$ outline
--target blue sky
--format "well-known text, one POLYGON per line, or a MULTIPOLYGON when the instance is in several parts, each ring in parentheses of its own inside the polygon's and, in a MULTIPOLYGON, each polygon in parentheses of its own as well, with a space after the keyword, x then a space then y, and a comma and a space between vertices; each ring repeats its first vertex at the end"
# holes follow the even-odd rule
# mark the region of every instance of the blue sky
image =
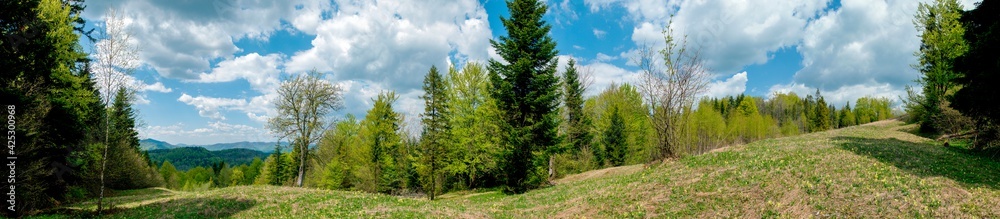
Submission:
MULTIPOLYGON (((462 65, 497 58, 488 41, 506 33, 498 18, 509 16, 504 1, 445 0, 437 1, 311 1, 305 0, 271 1, 231 0, 220 1, 90 0, 84 16, 91 26, 104 26, 108 9, 117 9, 133 38, 130 42, 139 48, 139 69, 132 75, 139 91, 135 104, 143 124, 139 137, 186 144, 205 144, 242 141, 272 141, 276 138, 264 126, 266 119, 275 114, 271 100, 276 97, 274 90, 283 79, 315 68, 345 89, 345 107, 337 116, 349 113, 362 117, 371 106, 371 98, 385 90, 394 90, 402 97, 394 106, 406 116, 407 129, 415 132, 422 105, 420 83, 429 66, 462 65)), ((819 0, 794 1, 738 0, 689 0, 667 1, 643 0, 548 0, 549 12, 544 18, 552 27, 551 36, 556 40, 561 65, 572 57, 595 78, 588 95, 596 94, 613 82, 634 82, 639 69, 628 61, 639 46, 663 47, 661 30, 673 18, 674 31, 687 36, 690 44, 699 48, 714 78, 704 96, 747 94, 765 96, 775 92, 813 93, 818 88, 828 100, 839 105, 868 94, 896 99, 918 74, 909 65, 917 62, 912 54, 919 44, 918 33, 910 21, 919 1, 819 0)), ((967 9, 974 1, 964 0, 967 9)))

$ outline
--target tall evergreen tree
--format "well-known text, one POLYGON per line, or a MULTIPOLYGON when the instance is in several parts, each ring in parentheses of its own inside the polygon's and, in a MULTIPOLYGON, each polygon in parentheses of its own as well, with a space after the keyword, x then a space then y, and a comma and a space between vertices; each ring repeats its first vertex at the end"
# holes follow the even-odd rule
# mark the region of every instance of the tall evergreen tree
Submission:
POLYGON ((584 103, 582 96, 585 91, 585 87, 580 80, 575 64, 575 60, 569 59, 563 79, 564 91, 564 103, 567 115, 566 122, 567 130, 566 139, 569 143, 572 150, 577 151, 589 148, 592 140, 592 136, 590 132, 592 124, 590 118, 585 115, 583 111, 584 103))
POLYGON ((394 92, 380 93, 374 100, 374 107, 368 111, 366 117, 361 123, 362 128, 359 134, 364 148, 369 149, 366 157, 372 166, 368 167, 369 173, 363 173, 369 178, 371 184, 361 187, 369 191, 388 193, 399 187, 402 183, 403 170, 400 163, 407 160, 401 160, 401 152, 404 148, 402 139, 398 132, 401 124, 401 115, 392 109, 392 104, 398 99, 398 95, 394 92))
POLYGON ((10 0, 0 2, 0 35, 4 36, 0 43, 0 65, 5 73, 0 74, 0 98, 3 102, 4 112, 12 110, 17 118, 17 126, 13 134, 18 146, 15 156, 31 158, 17 160, 17 204, 14 211, 3 211, 5 215, 14 217, 18 214, 44 208, 56 207, 65 200, 67 188, 75 184, 89 184, 87 173, 82 170, 92 161, 85 153, 92 142, 87 142, 95 124, 88 122, 93 118, 100 118, 103 108, 96 110, 92 107, 98 101, 83 67, 88 59, 79 44, 81 36, 77 34, 82 8, 78 1, 40 0, 10 0))
POLYGON ((558 87, 559 81, 555 75, 557 64, 555 42, 548 34, 551 26, 541 19, 548 8, 544 3, 536 0, 513 0, 506 3, 510 11, 510 18, 501 18, 501 22, 507 31, 507 36, 499 36, 499 41, 491 40, 491 44, 504 60, 489 60, 490 79, 493 86, 491 94, 497 102, 503 121, 502 128, 505 134, 502 138, 501 169, 506 192, 522 193, 546 181, 543 165, 551 148, 556 147, 560 140, 557 134, 558 118, 556 111, 559 95, 558 87), (541 153, 544 157, 536 157, 534 153, 541 153))
POLYGON ((423 187, 428 194, 430 200, 434 200, 436 193, 439 193, 442 182, 442 168, 446 165, 448 144, 450 137, 450 133, 448 99, 445 82, 436 67, 432 66, 424 80, 423 89, 425 93, 422 97, 425 102, 425 111, 422 116, 422 121, 424 128, 421 141, 420 160, 418 167, 421 176, 423 187))
POLYGON ((975 9, 963 15, 962 20, 967 28, 964 38, 970 45, 969 52, 956 59, 955 68, 963 73, 964 77, 956 78, 955 82, 964 87, 954 95, 954 107, 959 111, 974 118, 981 133, 977 135, 976 149, 983 149, 992 141, 993 146, 1000 146, 1000 142, 994 142, 1000 139, 1000 109, 1000 89, 995 88, 1000 82, 1000 41, 1000 16, 1000 2, 994 1, 982 1, 975 9))

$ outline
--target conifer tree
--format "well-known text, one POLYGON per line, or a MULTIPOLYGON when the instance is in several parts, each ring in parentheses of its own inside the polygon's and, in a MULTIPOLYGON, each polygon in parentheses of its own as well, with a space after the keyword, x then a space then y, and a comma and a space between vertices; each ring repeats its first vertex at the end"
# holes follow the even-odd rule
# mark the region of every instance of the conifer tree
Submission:
POLYGON ((436 193, 440 193, 440 187, 442 183, 442 169, 446 163, 446 158, 450 132, 449 118, 448 99, 443 78, 436 67, 432 66, 424 80, 423 89, 425 93, 422 97, 425 102, 425 111, 422 116, 422 121, 424 128, 420 145, 421 149, 420 160, 418 167, 418 172, 420 172, 423 187, 427 193, 430 200, 434 200, 436 193))
POLYGON ((626 128, 622 117, 617 106, 612 106, 612 112, 609 119, 611 123, 604 133, 603 140, 607 153, 608 162, 613 166, 619 166, 624 165, 627 148, 625 136, 626 136, 626 128))
POLYGON ((814 106, 813 104, 813 110, 811 120, 810 132, 824 131, 830 129, 831 126, 830 121, 830 111, 826 104, 825 100, 820 94, 819 90, 817 88, 816 95, 816 101, 814 106))
POLYGON ((558 125, 558 116, 556 112, 559 96, 559 81, 555 75, 557 64, 555 42, 548 34, 551 26, 541 19, 548 8, 544 3, 536 0, 515 0, 506 2, 511 14, 509 18, 501 18, 501 22, 507 31, 507 36, 500 36, 498 41, 490 40, 491 44, 504 60, 489 60, 490 80, 493 86, 491 94, 497 102, 503 120, 501 126, 503 131, 500 169, 506 192, 522 193, 546 181, 544 168, 540 168, 547 159, 548 151, 560 142, 556 129, 558 125), (535 157, 536 152, 544 157, 535 157))
POLYGON ((592 138, 590 131, 592 123, 589 117, 585 116, 583 110, 584 102, 582 96, 585 91, 585 88, 580 80, 575 64, 575 60, 570 59, 566 68, 563 81, 564 89, 564 104, 566 109, 567 119, 567 130, 566 139, 570 145, 572 150, 577 151, 589 148, 592 138))

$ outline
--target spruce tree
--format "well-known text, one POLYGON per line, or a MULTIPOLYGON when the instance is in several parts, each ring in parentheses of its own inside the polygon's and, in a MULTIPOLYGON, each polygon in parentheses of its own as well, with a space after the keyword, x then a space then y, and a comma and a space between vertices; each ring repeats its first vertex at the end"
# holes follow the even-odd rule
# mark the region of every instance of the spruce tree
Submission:
POLYGON ((589 148, 592 140, 590 130, 592 124, 589 117, 585 116, 583 110, 584 102, 582 96, 586 89, 581 82, 575 64, 575 60, 569 59, 563 81, 564 89, 564 104, 566 109, 567 119, 567 132, 566 139, 571 146, 572 150, 577 151, 589 148))
POLYGON ((422 97, 425 102, 425 111, 422 116, 422 122, 424 126, 423 134, 420 143, 421 149, 420 163, 418 167, 418 172, 420 172, 423 187, 428 194, 430 200, 434 200, 436 193, 440 193, 439 188, 442 183, 442 170, 445 165, 446 158, 449 139, 450 130, 449 119, 448 99, 443 78, 436 67, 432 66, 425 78, 423 88, 425 93, 422 97))
POLYGON ((501 22, 507 31, 507 36, 500 36, 498 41, 490 40, 491 44, 506 63, 496 60, 489 60, 490 82, 493 86, 491 94, 496 101, 502 116, 501 129, 503 130, 501 160, 500 167, 506 192, 522 193, 546 181, 543 165, 547 157, 547 151, 561 142, 557 134, 558 118, 556 111, 559 95, 558 79, 555 75, 557 64, 555 42, 548 34, 551 26, 541 19, 548 8, 545 4, 536 0, 515 0, 506 2, 511 14, 509 18, 501 18, 501 22), (535 153, 540 153, 544 157, 535 157, 535 153))

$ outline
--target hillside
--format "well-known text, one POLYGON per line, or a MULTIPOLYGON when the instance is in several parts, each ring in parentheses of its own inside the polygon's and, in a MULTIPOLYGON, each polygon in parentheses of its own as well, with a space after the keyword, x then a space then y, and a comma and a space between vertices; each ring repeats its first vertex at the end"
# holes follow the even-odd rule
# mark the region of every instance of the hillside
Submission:
POLYGON ((140 147, 141 149, 146 151, 150 150, 163 149, 171 149, 177 147, 167 142, 166 142, 153 139, 143 139, 138 143, 140 143, 140 147))
POLYGON ((264 160, 269 154, 264 152, 248 149, 238 148, 213 151, 200 147, 180 147, 180 148, 148 150, 151 161, 159 165, 168 160, 179 170, 187 170, 199 166, 207 167, 224 160, 228 165, 233 166, 251 163, 256 156, 264 160))
MULTIPOLYGON (((914 126, 894 121, 884 121, 861 126, 791 137, 766 140, 717 150, 707 154, 682 158, 647 167, 640 165, 603 169, 565 177, 556 181, 556 185, 519 195, 504 195, 494 191, 469 191, 446 194, 438 201, 367 193, 267 186, 242 186, 198 192, 178 192, 161 189, 151 189, 121 192, 109 200, 123 209, 110 216, 114 218, 144 218, 148 217, 207 218, 227 217, 250 218, 342 218, 374 217, 395 218, 428 217, 463 218, 622 218, 652 217, 661 218, 770 217, 793 218, 816 217, 886 217, 893 218, 934 217, 943 218, 1000 217, 1000 163, 966 154, 962 150, 939 146, 927 139, 908 133, 914 126)), ((71 209, 94 208, 93 201, 71 206, 71 209)), ((47 217, 71 217, 60 215, 48 215, 47 217)))

